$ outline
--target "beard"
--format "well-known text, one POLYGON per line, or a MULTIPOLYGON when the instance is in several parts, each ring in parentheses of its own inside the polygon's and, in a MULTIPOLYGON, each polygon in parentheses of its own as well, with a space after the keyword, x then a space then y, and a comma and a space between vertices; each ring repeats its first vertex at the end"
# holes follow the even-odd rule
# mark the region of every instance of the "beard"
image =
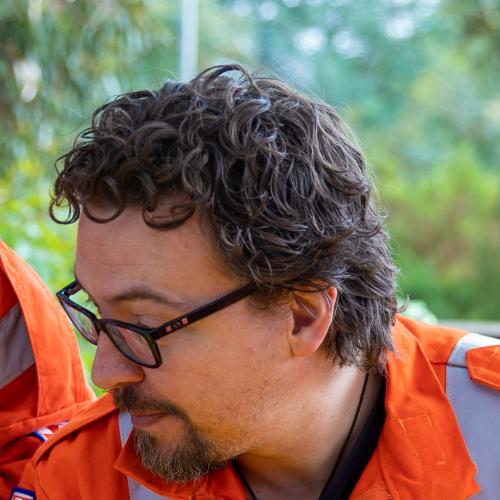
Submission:
POLYGON ((211 441, 204 437, 182 409, 167 401, 148 401, 141 398, 133 386, 127 386, 113 391, 113 396, 116 407, 121 411, 144 412, 157 411, 177 418, 182 421, 184 429, 183 436, 175 443, 166 442, 150 433, 139 429, 134 429, 134 446, 143 466, 154 474, 168 481, 179 482, 186 482, 194 480, 213 470, 221 468, 226 460, 211 441))

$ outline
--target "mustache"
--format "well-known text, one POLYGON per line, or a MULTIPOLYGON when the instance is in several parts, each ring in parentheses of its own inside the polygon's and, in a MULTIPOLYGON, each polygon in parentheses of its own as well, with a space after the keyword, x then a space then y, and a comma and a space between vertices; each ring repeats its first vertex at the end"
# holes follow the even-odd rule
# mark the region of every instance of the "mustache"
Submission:
POLYGON ((115 405, 120 412, 132 412, 141 413, 154 412, 163 413, 178 417, 184 420, 188 420, 186 413, 176 405, 167 400, 158 400, 146 398, 140 394, 136 387, 129 385, 111 390, 115 405))

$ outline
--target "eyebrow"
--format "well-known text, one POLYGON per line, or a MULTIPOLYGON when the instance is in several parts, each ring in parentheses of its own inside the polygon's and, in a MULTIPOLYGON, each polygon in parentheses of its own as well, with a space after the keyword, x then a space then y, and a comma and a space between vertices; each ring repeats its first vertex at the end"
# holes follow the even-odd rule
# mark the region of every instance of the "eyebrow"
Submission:
POLYGON ((141 300, 145 300, 173 307, 186 307, 189 305, 185 302, 177 301, 167 298, 153 290, 143 286, 132 286, 132 287, 117 294, 109 298, 108 302, 112 304, 120 302, 141 300))
MULTIPOLYGON (((122 302, 126 302, 144 300, 178 309, 193 309, 194 305, 190 303, 183 301, 174 300, 163 295, 153 289, 141 285, 139 286, 133 286, 106 299, 105 302, 111 304, 116 304, 122 302)), ((81 287, 93 302, 97 305, 97 303, 90 293, 85 288, 78 277, 74 269, 74 275, 81 287)))

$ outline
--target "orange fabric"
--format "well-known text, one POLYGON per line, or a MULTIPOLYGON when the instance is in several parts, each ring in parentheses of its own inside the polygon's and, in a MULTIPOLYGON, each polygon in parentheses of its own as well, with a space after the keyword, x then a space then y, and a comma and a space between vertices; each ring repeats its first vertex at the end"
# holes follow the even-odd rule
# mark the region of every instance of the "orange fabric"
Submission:
POLYGON ((469 373, 472 379, 478 382, 497 390, 500 390, 500 345, 495 345, 493 346, 483 347, 470 350, 466 354, 466 362, 469 373))
POLYGON ((26 421, 36 414, 37 402, 38 382, 35 365, 33 365, 24 372, 4 388, 0 389, 0 429, 6 428, 13 423, 14 417, 16 421, 26 421))
POLYGON ((32 435, 27 435, 11 441, 1 447, 0 456, 0 495, 1 500, 9 498, 12 487, 18 483, 27 464, 41 444, 41 440, 32 435))
MULTIPOLYGON (((390 356, 388 362, 385 406, 387 416, 378 445, 350 498, 358 500, 412 499, 423 498, 427 500, 464 499, 478 492, 479 488, 474 480, 475 468, 467 452, 463 438, 443 388, 443 380, 435 374, 435 367, 445 363, 456 342, 463 333, 425 325, 402 318, 392 330, 398 352, 390 356)), ((38 499, 61 500, 74 497, 77 484, 79 498, 86 500, 97 498, 128 499, 127 477, 132 478, 158 494, 177 500, 210 498, 240 500, 245 498, 244 491, 232 467, 228 464, 222 469, 206 476, 196 483, 179 484, 167 483, 144 470, 137 458, 130 437, 122 449, 118 427, 118 414, 113 405, 111 397, 106 395, 73 420, 49 442, 37 452, 21 483, 22 487, 36 490, 38 499)))
POLYGON ((76 339, 69 322, 54 296, 45 286, 33 269, 0 240, 0 318, 4 317, 18 303, 25 323, 35 363, 0 389, 0 498, 8 498, 12 487, 18 481, 24 466, 41 443, 40 439, 32 437, 31 433, 39 429, 71 418, 95 397, 85 381, 76 339))
POLYGON ((398 322, 405 327, 418 339, 442 387, 446 388, 446 370, 447 362, 455 345, 465 332, 455 328, 447 327, 446 328, 415 321, 403 316, 398 316, 398 322))

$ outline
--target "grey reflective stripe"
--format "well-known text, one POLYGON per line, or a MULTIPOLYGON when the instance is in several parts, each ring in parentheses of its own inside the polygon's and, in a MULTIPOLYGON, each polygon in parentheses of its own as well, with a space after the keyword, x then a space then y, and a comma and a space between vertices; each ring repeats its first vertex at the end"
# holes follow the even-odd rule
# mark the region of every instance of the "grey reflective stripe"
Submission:
POLYGON ((132 425, 130 415, 128 412, 119 412, 119 427, 121 443, 122 447, 124 446, 132 429, 132 425))
POLYGON ((466 365, 466 352, 471 349, 493 345, 500 344, 500 340, 477 334, 471 333, 466 335, 458 342, 448 360, 446 371, 446 392, 454 410, 471 457, 477 467, 476 479, 481 487, 481 492, 473 497, 474 499, 489 500, 499 497, 500 493, 500 393, 482 384, 474 382, 470 377, 466 365))
MULTIPOLYGON (((169 497, 160 496, 134 480, 128 476, 129 495, 131 500, 155 500, 168 498, 169 497)), ((128 412, 121 412, 119 415, 119 429, 122 448, 124 446, 129 436, 132 429, 132 425, 130 415, 128 412)))
POLYGON ((4 387, 22 373, 34 363, 34 359, 27 329, 22 312, 18 304, 16 303, 0 321, 0 389, 4 387))

